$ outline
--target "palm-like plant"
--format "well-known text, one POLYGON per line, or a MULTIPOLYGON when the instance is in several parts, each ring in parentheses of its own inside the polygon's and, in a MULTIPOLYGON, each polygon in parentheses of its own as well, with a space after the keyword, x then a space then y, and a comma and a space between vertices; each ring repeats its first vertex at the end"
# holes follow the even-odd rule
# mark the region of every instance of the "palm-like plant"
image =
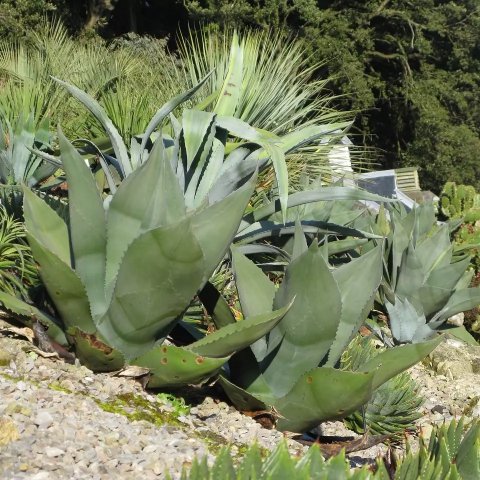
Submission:
MULTIPOLYGON (((302 41, 286 38, 281 33, 248 31, 242 34, 238 52, 234 53, 231 46, 237 33, 228 30, 224 36, 208 32, 197 34, 191 33, 186 37, 180 37, 179 43, 184 75, 189 85, 194 85, 209 72, 213 72, 199 94, 205 108, 218 112, 225 94, 224 79, 229 78, 240 85, 235 99, 236 103, 235 110, 227 112, 261 129, 266 129, 278 135, 283 135, 310 125, 344 122, 352 119, 352 112, 341 112, 330 107, 333 97, 324 90, 327 79, 319 80, 315 79, 315 72, 320 65, 311 63, 305 56, 302 41)), ((316 176, 321 173, 331 174, 327 158, 333 144, 337 143, 343 132, 340 128, 337 134, 305 145, 300 152, 288 156, 289 172, 294 181, 305 169, 316 176)), ((271 185, 272 175, 266 178, 271 185)), ((291 181, 291 186, 295 186, 297 182, 291 181)))
POLYGON ((77 85, 105 105, 108 112, 128 141, 129 135, 142 132, 159 104, 171 96, 172 91, 181 89, 181 82, 172 76, 171 59, 165 54, 152 58, 125 47, 111 48, 101 41, 82 42, 71 37, 60 23, 49 24, 45 22, 27 44, 16 44, 6 41, 0 43, 0 80, 3 86, 0 96, 0 108, 9 121, 13 122, 20 113, 28 117, 32 112, 36 123, 47 117, 53 117, 62 123, 66 132, 73 137, 98 135, 101 130, 94 117, 88 116, 68 94, 52 77, 58 77, 77 85), (142 88, 138 88, 141 79, 142 88))

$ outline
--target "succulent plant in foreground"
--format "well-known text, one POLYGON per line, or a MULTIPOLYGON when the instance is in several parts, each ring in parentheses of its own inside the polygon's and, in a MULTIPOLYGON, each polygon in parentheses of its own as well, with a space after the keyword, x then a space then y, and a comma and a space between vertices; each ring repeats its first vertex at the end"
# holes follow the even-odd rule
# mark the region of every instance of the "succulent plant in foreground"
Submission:
POLYGON ((272 408, 278 415, 277 427, 281 430, 307 431, 325 420, 344 418, 369 400, 373 391, 389 379, 422 359, 440 342, 440 338, 424 343, 388 349, 363 364, 357 371, 350 372, 338 369, 341 356, 362 325, 370 311, 381 277, 382 247, 378 247, 341 267, 332 269, 328 263, 328 243, 320 247, 315 240, 308 249, 302 230, 297 226, 293 259, 288 266, 282 283, 278 289, 259 268, 234 248, 233 253, 233 264, 241 306, 245 316, 271 312, 296 298, 292 307, 268 335, 233 356, 229 362, 229 375, 220 378, 220 383, 233 403, 239 408, 245 410, 272 408))
MULTIPOLYGON (((449 423, 434 427, 433 431, 428 442, 420 437, 420 448, 415 454, 408 450, 406 455, 398 461, 393 462, 396 468, 394 480, 422 479, 427 480, 448 479, 457 480, 475 480, 480 478, 480 421, 476 418, 467 428, 463 417, 458 420, 453 420, 449 423)), ((380 478, 389 478, 385 465, 382 461, 376 475, 380 478)))
POLYGON ((249 447, 244 455, 237 461, 232 461, 231 449, 226 447, 220 452, 212 466, 208 465, 206 459, 195 459, 191 468, 182 472, 181 480, 264 480, 277 479, 300 480, 322 480, 326 479, 345 480, 436 480, 441 479, 464 480, 477 480, 480 476, 480 422, 475 420, 465 433, 465 422, 461 419, 434 429, 430 441, 427 446, 422 439, 419 451, 415 453, 409 452, 394 463, 378 460, 376 471, 366 467, 351 469, 343 451, 327 460, 323 459, 319 446, 315 443, 306 453, 295 458, 287 449, 285 442, 280 442, 277 447, 264 458, 256 444, 249 447))
MULTIPOLYGON (((345 424, 352 430, 360 434, 370 433, 375 434, 399 435, 408 430, 415 430, 415 421, 421 417, 419 409, 423 402, 423 398, 418 394, 418 386, 407 372, 403 372, 395 376, 373 391, 372 397, 364 406, 344 419, 345 424)), ((357 370, 366 362, 385 349, 377 349, 371 337, 365 337, 357 336, 351 343, 348 348, 342 356, 341 367, 346 370, 353 371, 357 370)))
POLYGON ((155 143, 147 159, 125 179, 105 203, 90 170, 80 155, 59 131, 61 156, 69 187, 69 224, 65 223, 47 204, 26 188, 24 210, 28 238, 34 257, 40 266, 40 274, 61 318, 60 324, 30 305, 24 304, 1 292, 0 300, 6 308, 25 315, 29 313, 49 327, 49 334, 61 344, 71 345, 80 361, 96 371, 117 370, 130 363, 150 370, 149 385, 200 383, 218 370, 234 351, 243 348, 265 334, 284 314, 288 306, 271 314, 253 317, 237 325, 230 325, 186 347, 161 344, 177 323, 195 295, 203 286, 225 254, 235 234, 255 185, 255 173, 239 188, 217 201, 209 201, 208 197, 196 208, 186 206, 187 201, 162 138, 155 143))

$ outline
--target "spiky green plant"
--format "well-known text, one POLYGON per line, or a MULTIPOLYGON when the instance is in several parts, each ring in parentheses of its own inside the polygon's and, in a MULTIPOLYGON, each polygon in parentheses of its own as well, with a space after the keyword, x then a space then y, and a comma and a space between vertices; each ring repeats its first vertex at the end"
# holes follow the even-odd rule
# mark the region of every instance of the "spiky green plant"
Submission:
POLYGON ((5 292, 16 297, 26 300, 29 298, 28 292, 30 288, 38 284, 39 280, 37 269, 30 249, 26 241, 24 225, 9 215, 3 206, 0 206, 0 291, 5 292))
POLYGON ((357 371, 351 372, 338 369, 338 363, 344 351, 361 326, 372 307, 375 294, 381 279, 382 247, 377 247, 368 253, 337 268, 332 268, 328 261, 328 244, 321 246, 314 240, 309 247, 298 224, 291 263, 287 266, 284 279, 278 289, 261 270, 237 250, 233 248, 233 265, 242 311, 247 315, 269 312, 294 299, 293 306, 267 337, 262 339, 243 351, 235 354, 230 361, 228 377, 221 377, 220 383, 234 404, 241 409, 249 410, 272 408, 278 415, 277 429, 293 431, 305 431, 317 426, 322 420, 343 418, 367 402, 375 389, 392 377, 414 364, 430 352, 441 339, 420 344, 388 349, 367 362, 357 371))
POLYGON ((476 199, 477 195, 474 187, 470 185, 458 185, 454 182, 447 182, 442 190, 440 197, 440 201, 441 213, 447 218, 452 219, 464 217, 468 216, 470 218, 466 221, 477 221, 480 217, 480 212, 478 208, 478 199, 476 199))
MULTIPOLYGON (((445 479, 460 480, 473 480, 480 477, 480 421, 476 419, 466 428, 465 421, 463 417, 459 421, 453 420, 449 423, 434 427, 430 439, 427 443, 421 438, 420 448, 417 453, 407 452, 406 456, 397 462, 394 480, 404 480, 421 478, 427 480, 445 479)), ((389 478, 383 462, 381 462, 377 474, 381 478, 389 478)))
MULTIPOLYGON (((376 434, 398 435, 406 431, 415 429, 415 421, 421 417, 419 409, 423 402, 423 398, 418 394, 418 386, 408 373, 402 372, 389 380, 375 390, 370 400, 359 410, 348 416, 344 421, 349 429, 364 435, 367 431, 376 434)), ((376 347, 372 338, 357 336, 350 344, 342 357, 342 368, 351 371, 356 371, 365 363, 385 349, 376 347)))
MULTIPOLYGON (((52 136, 49 131, 49 124, 46 120, 36 125, 32 114, 27 117, 20 116, 12 126, 6 118, 0 118, 0 194, 3 204, 7 210, 18 218, 22 217, 21 207, 22 201, 21 185, 25 184, 29 186, 38 188, 43 182, 54 174, 62 164, 55 160, 46 161, 31 151, 37 149, 48 152, 51 147, 52 136)), ((50 187, 55 185, 55 182, 50 182, 50 187)))
POLYGON ((13 43, 7 40, 0 43, 0 77, 2 84, 0 95, 0 109, 12 124, 20 113, 26 117, 33 112, 35 124, 48 117, 60 122, 70 137, 95 137, 103 132, 94 117, 89 117, 51 76, 61 78, 83 89, 103 104, 126 141, 130 142, 130 136, 143 132, 157 106, 182 89, 181 79, 175 73, 171 58, 162 50, 164 45, 160 43, 143 55, 125 46, 110 47, 99 39, 86 42, 70 37, 62 24, 45 22, 39 25, 37 31, 23 43, 13 43))
MULTIPOLYGON (((239 49, 235 52, 231 47, 238 34, 231 30, 221 34, 206 30, 199 33, 190 32, 187 36, 179 38, 180 52, 185 78, 190 85, 194 85, 209 72, 213 72, 200 94, 207 109, 224 114, 233 115, 259 128, 266 129, 280 135, 293 132, 300 127, 321 123, 341 123, 352 119, 353 113, 335 110, 331 105, 334 98, 324 89, 328 79, 315 80, 315 71, 321 65, 309 65, 309 60, 304 54, 304 47, 301 41, 289 38, 279 32, 244 31, 240 35, 239 49), (222 104, 222 97, 225 93, 224 78, 239 86, 235 94, 235 107, 227 112, 222 104)), ((340 127, 332 136, 305 145, 299 152, 293 152, 287 156, 292 189, 297 187, 299 178, 305 170, 316 177, 320 174, 331 174, 327 155, 343 135, 340 127)), ((272 176, 266 179, 272 188, 272 176)))
MULTIPOLYGON (((433 204, 422 204, 408 213, 401 209, 390 208, 389 232, 386 241, 384 267, 384 277, 380 290, 380 302, 388 315, 394 341, 400 343, 422 341, 436 335, 437 331, 450 328, 447 319, 457 313, 471 309, 480 303, 480 288, 468 288, 474 271, 468 271, 470 260, 468 253, 458 251, 450 239, 449 224, 437 224, 433 204)), ((462 336, 465 340, 475 342, 463 327, 457 327, 452 333, 462 336)), ((376 229, 380 228, 380 224, 387 224, 383 209, 378 216, 376 229)))
POLYGON ((372 473, 365 467, 352 472, 343 452, 327 460, 323 459, 318 445, 314 445, 304 454, 296 458, 290 454, 284 440, 278 444, 276 448, 263 458, 260 449, 256 444, 249 447, 238 463, 234 461, 229 447, 224 447, 216 458, 212 466, 208 466, 206 459, 195 459, 188 472, 184 469, 180 478, 184 480, 215 480, 220 478, 227 480, 271 480, 276 479, 311 480, 333 478, 340 480, 346 479, 366 480, 374 478, 372 473))
MULTIPOLYGON (((255 185, 256 168, 245 170, 235 181, 220 172, 230 157, 224 158, 228 127, 237 135, 245 134, 250 141, 248 149, 258 158, 282 154, 281 143, 277 145, 267 133, 258 132, 239 120, 194 110, 185 110, 181 119, 173 119, 175 137, 159 136, 150 150, 145 148, 152 132, 174 108, 194 93, 195 89, 176 98, 160 108, 148 127, 139 149, 128 151, 119 134, 98 103, 77 88, 65 86, 86 103, 108 132, 118 160, 117 165, 123 180, 119 186, 110 181, 110 194, 104 199, 89 168, 75 149, 59 131, 62 164, 69 186, 69 223, 65 223, 40 199, 26 188, 25 193, 25 216, 29 240, 41 270, 42 278, 61 317, 61 325, 37 311, 33 314, 41 318, 57 341, 71 344, 80 360, 94 370, 109 370, 122 367, 125 362, 150 369, 149 387, 200 382, 214 373, 233 352, 246 346, 266 333, 289 308, 288 303, 274 313, 252 317, 237 325, 228 325, 184 348, 160 345, 182 316, 194 296, 205 284, 225 254, 236 232, 255 185)), ((32 311, 33 307, 22 305, 3 294, 0 298, 5 307, 20 314, 32 311)), ((242 159, 248 157, 247 147, 240 146, 242 159)))
POLYGON ((325 461, 316 443, 304 454, 296 458, 290 455, 284 441, 280 442, 275 449, 264 458, 256 444, 252 445, 238 461, 233 461, 230 447, 224 447, 210 467, 205 458, 200 460, 196 458, 188 471, 183 470, 181 480, 215 480, 220 478, 228 480, 269 480, 278 479, 301 480, 321 480, 325 479, 346 480, 414 480, 418 479, 433 480, 441 479, 464 480, 477 480, 480 474, 480 422, 475 420, 466 433, 463 419, 434 429, 428 446, 422 441, 420 449, 417 453, 408 452, 404 457, 393 463, 381 459, 377 463, 377 470, 373 471, 365 466, 360 468, 351 469, 343 451, 325 461))

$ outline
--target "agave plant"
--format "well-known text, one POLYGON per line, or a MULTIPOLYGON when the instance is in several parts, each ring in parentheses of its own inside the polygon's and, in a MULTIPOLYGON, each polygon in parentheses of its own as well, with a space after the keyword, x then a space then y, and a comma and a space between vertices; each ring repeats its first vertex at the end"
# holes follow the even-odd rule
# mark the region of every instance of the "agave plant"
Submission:
MULTIPOLYGON (((422 417, 419 408, 423 403, 423 399, 419 394, 417 385, 407 372, 402 372, 389 380, 375 390, 370 400, 359 410, 346 417, 344 421, 347 427, 359 434, 371 433, 382 435, 401 435, 407 430, 415 430, 415 421, 422 417)), ((351 371, 358 370, 362 365, 382 351, 375 344, 371 337, 363 337, 359 335, 351 343, 342 356, 341 368, 351 371)))
MULTIPOLYGON (((33 308, 1 293, 0 298, 5 307, 19 314, 32 313, 44 323, 58 342, 71 345, 80 361, 96 371, 122 368, 126 363, 148 368, 151 374, 148 385, 199 383, 217 371, 234 351, 241 349, 262 336, 282 317, 290 305, 266 315, 253 316, 241 324, 227 326, 185 348, 162 344, 187 308, 195 294, 201 289, 224 256, 236 232, 255 185, 255 170, 240 188, 234 187, 219 196, 213 195, 216 183, 209 175, 208 166, 223 161, 224 144, 214 136, 207 145, 202 140, 205 131, 216 128, 216 119, 207 113, 186 110, 177 136, 170 146, 161 135, 146 156, 133 170, 129 157, 124 158, 125 178, 118 187, 111 183, 110 195, 104 199, 89 168, 76 150, 59 131, 61 158, 69 187, 69 223, 65 223, 46 203, 29 190, 25 189, 24 211, 29 243, 40 268, 41 277, 61 317, 61 326, 33 308), (204 176, 192 172, 192 163, 204 162, 204 176), (181 151, 174 148, 182 142, 181 151)), ((110 131, 117 143, 112 142, 120 153, 127 150, 113 126, 110 131)), ((165 116, 170 105, 159 112, 165 116)))
MULTIPOLYGON (((460 312, 468 310, 480 304, 480 288, 468 288, 474 271, 468 271, 470 260, 469 255, 456 252, 450 239, 449 224, 437 225, 433 204, 422 204, 408 213, 402 210, 390 209, 390 224, 387 224, 383 209, 377 220, 377 225, 384 224, 389 231, 385 251, 385 272, 380 291, 382 304, 389 317, 393 338, 397 343, 418 342, 434 336, 437 331, 453 327, 446 321, 452 316, 460 312)), ((463 327, 456 327, 455 333, 468 341, 470 336, 463 327)))
POLYGON ((324 420, 343 418, 367 402, 373 391, 390 378, 414 364, 431 351, 440 340, 390 349, 363 364, 356 372, 337 369, 342 354, 363 323, 373 304, 373 300, 381 279, 382 248, 378 247, 350 262, 332 270, 328 263, 328 243, 321 247, 314 240, 309 248, 298 225, 291 263, 287 266, 284 280, 278 289, 253 263, 235 249, 233 251, 233 264, 241 306, 244 314, 249 315, 269 312, 295 299, 291 309, 268 335, 245 350, 234 355, 229 363, 229 376, 220 378, 220 383, 232 401, 241 409, 264 409, 271 406, 278 415, 277 429, 299 431, 309 430, 324 420))
POLYGON ((22 200, 21 185, 25 184, 31 187, 37 187, 57 171, 61 163, 54 160, 48 161, 31 152, 33 149, 50 150, 52 136, 49 130, 49 121, 45 120, 36 125, 32 113, 26 118, 20 116, 12 127, 8 119, 4 118, 0 123, 0 191, 2 202, 8 210, 19 218, 21 217, 21 206, 22 200))

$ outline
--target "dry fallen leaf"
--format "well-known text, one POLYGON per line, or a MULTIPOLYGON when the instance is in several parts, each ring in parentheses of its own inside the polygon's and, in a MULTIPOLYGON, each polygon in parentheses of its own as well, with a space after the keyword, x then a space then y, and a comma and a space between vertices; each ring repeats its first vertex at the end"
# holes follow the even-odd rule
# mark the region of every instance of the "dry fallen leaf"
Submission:
POLYGON ((32 329, 27 327, 18 328, 18 327, 11 326, 6 328, 2 328, 0 332, 9 334, 8 333, 23 337, 27 339, 29 341, 33 343, 34 337, 35 337, 34 333, 32 329))
POLYGON ((132 378, 140 377, 149 373, 150 369, 143 367, 136 366, 132 365, 133 366, 128 366, 121 370, 117 372, 112 373, 112 376, 129 377, 134 377, 132 378))
POLYGON ((60 355, 56 352, 46 352, 36 347, 33 346, 26 349, 26 351, 33 352, 40 356, 44 358, 52 358, 61 359, 60 355))

